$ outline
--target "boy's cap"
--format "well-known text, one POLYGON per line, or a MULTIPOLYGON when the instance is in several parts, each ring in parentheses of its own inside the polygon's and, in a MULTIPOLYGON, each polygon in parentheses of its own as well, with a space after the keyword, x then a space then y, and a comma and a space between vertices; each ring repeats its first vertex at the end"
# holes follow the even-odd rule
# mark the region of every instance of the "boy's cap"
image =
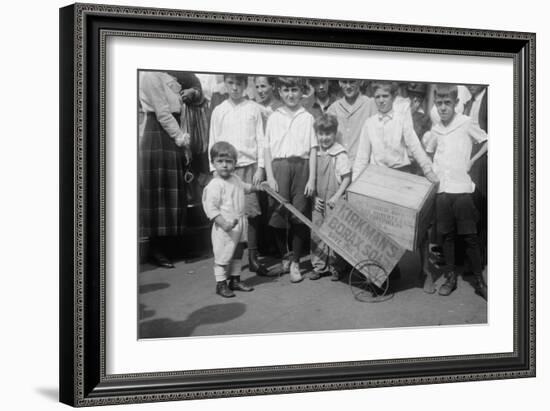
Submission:
POLYGON ((420 95, 425 95, 427 91, 427 87, 426 84, 422 83, 409 83, 407 87, 407 91, 411 93, 422 94, 420 95))

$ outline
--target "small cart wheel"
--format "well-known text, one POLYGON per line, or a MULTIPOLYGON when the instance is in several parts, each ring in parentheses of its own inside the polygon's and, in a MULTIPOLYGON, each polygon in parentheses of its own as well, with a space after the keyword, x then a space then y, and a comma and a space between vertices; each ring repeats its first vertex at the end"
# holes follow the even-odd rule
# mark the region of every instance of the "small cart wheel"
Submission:
POLYGON ((377 262, 370 260, 364 260, 355 265, 350 272, 349 279, 349 283, 351 291, 355 299, 362 302, 376 302, 385 301, 393 296, 388 295, 389 283, 388 275, 382 266, 377 262), (381 286, 377 286, 374 281, 382 282, 381 286))

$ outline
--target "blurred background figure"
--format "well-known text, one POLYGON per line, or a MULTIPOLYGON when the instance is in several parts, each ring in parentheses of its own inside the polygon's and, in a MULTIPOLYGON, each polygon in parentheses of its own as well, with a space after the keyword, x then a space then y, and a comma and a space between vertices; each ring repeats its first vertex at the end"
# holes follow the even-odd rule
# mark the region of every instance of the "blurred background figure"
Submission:
MULTIPOLYGON (((476 206, 480 212, 480 221, 478 225, 478 231, 480 239, 482 264, 486 266, 487 260, 487 204, 488 182, 488 153, 485 153, 475 162, 470 171, 470 175, 476 187, 474 194, 474 199, 476 206)), ((471 95, 471 98, 465 102, 464 109, 464 114, 472 118, 473 123, 477 125, 488 134, 487 99, 487 87, 483 85, 466 85, 467 88, 471 95)), ((481 147, 475 146, 472 152, 472 157, 476 155, 481 147)))
POLYGON ((409 83, 403 82, 394 82, 395 88, 397 89, 394 101, 393 106, 394 111, 399 112, 404 114, 411 112, 411 100, 409 96, 409 92, 408 89, 409 83))
POLYGON ((326 78, 311 78, 308 82, 314 91, 311 95, 303 99, 302 103, 303 107, 307 110, 316 118, 327 112, 328 108, 336 99, 336 95, 331 94, 330 87, 330 80, 326 78))
POLYGON ((149 238, 149 247, 148 256, 153 263, 166 268, 173 268, 174 266, 166 254, 167 242, 183 234, 186 224, 188 197, 188 186, 186 182, 186 173, 190 166, 191 157, 190 152, 191 141, 190 134, 181 128, 182 109, 186 103, 196 103, 202 101, 202 94, 200 82, 194 74, 181 72, 140 72, 139 81, 139 101, 143 116, 143 130, 139 143, 139 159, 138 163, 140 182, 139 208, 140 238, 149 238))
POLYGON ((261 76, 256 76, 253 78, 253 82, 255 89, 255 101, 262 106, 263 110, 262 113, 264 126, 264 130, 268 118, 277 108, 283 106, 276 92, 275 81, 275 77, 261 76))
POLYGON ((341 79, 339 82, 340 89, 343 97, 337 100, 328 108, 327 113, 337 116, 338 126, 337 141, 345 147, 352 165, 356 158, 361 130, 364 124, 369 117, 377 113, 376 105, 373 98, 367 96, 361 93, 361 90, 364 86, 364 81, 357 79, 341 79))
MULTIPOLYGON (((427 87, 426 83, 408 83, 407 87, 407 91, 413 125, 414 130, 418 138, 423 144, 429 137, 430 131, 432 124, 430 117, 425 111, 425 107, 427 87)), ((418 175, 423 175, 421 170, 417 163, 414 163, 414 173, 418 175)))

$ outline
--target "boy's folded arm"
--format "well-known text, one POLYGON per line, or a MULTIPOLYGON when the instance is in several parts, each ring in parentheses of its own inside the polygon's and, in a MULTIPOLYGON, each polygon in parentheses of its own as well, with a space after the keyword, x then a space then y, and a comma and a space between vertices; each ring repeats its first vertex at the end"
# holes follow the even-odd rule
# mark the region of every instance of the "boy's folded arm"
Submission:
POLYGON ((488 139, 488 135, 478 124, 474 124, 472 120, 468 126, 467 131, 469 136, 475 144, 481 144, 481 148, 478 151, 470 160, 470 167, 481 157, 488 151, 488 145, 487 141, 488 139))
POLYGON ((468 135, 472 138, 475 143, 481 143, 487 141, 488 138, 488 134, 476 124, 475 125, 472 121, 469 123, 468 130, 468 135))
POLYGON ((488 151, 488 146, 487 141, 485 141, 481 143, 482 145, 480 149, 478 151, 470 160, 472 164, 474 163, 488 151))

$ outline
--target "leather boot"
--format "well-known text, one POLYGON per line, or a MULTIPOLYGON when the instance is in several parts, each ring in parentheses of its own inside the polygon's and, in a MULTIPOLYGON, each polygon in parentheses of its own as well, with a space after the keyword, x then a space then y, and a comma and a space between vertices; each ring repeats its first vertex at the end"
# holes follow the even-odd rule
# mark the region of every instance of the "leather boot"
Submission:
POLYGON ((253 272, 260 276, 269 276, 269 274, 268 270, 264 265, 259 263, 258 258, 258 251, 255 249, 251 249, 253 250, 249 250, 248 259, 249 272, 253 272))
POLYGON ((445 276, 446 277, 446 281, 439 289, 439 295, 446 296, 450 295, 456 288, 457 286, 457 279, 456 274, 454 271, 450 271, 452 272, 448 272, 445 276))
POLYGON ((226 281, 224 280, 225 281, 220 281, 216 283, 216 294, 217 294, 225 298, 228 298, 235 297, 235 294, 229 289, 226 281))
POLYGON ((486 300, 487 300, 487 286, 484 279, 483 278, 482 274, 475 274, 475 283, 474 285, 475 289, 475 293, 479 295, 486 300))
POLYGON ((240 281, 240 276, 231 276, 229 282, 229 289, 231 290, 248 292, 253 291, 254 288, 246 285, 246 284, 240 281))

